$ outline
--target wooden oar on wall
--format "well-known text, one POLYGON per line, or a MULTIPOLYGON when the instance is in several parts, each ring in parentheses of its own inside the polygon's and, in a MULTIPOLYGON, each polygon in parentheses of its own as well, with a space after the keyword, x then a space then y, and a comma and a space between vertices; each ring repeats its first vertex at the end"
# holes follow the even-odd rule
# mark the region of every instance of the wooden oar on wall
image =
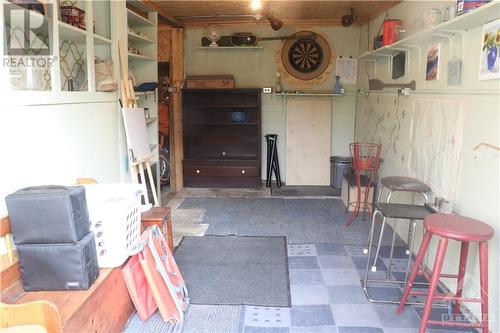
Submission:
POLYGON ((369 82, 369 90, 381 90, 385 88, 410 88, 411 90, 415 90, 416 88, 416 83, 413 79, 410 83, 406 84, 402 83, 386 84, 381 81, 377 79, 370 79, 369 82))

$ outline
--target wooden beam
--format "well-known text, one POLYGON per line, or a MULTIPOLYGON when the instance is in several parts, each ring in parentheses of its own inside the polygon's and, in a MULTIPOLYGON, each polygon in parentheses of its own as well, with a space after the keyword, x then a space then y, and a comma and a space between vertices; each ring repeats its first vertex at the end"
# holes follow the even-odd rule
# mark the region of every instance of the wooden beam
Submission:
POLYGON ((171 169, 171 185, 173 190, 178 191, 183 188, 183 153, 184 155, 182 112, 182 93, 184 74, 184 69, 183 65, 184 61, 183 52, 183 29, 172 29, 172 44, 171 67, 171 78, 173 86, 176 88, 176 92, 172 94, 172 109, 170 113, 170 123, 172 126, 170 131, 171 149, 170 163, 171 169))
POLYGON ((168 21, 173 27, 178 28, 183 28, 183 24, 174 17, 164 10, 157 2, 158 1, 148 0, 142 0, 142 4, 143 3, 150 8, 158 12, 159 16, 160 15, 168 21))

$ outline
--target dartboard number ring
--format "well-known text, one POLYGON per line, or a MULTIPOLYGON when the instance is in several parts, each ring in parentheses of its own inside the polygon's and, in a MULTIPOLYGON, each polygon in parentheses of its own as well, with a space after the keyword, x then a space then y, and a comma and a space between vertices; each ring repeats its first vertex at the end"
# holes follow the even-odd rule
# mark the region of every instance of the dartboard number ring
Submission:
POLYGON ((309 38, 297 39, 290 48, 288 52, 288 59, 292 67, 296 70, 302 73, 309 73, 314 71, 318 69, 321 64, 323 60, 323 54, 322 47, 314 40, 309 38))

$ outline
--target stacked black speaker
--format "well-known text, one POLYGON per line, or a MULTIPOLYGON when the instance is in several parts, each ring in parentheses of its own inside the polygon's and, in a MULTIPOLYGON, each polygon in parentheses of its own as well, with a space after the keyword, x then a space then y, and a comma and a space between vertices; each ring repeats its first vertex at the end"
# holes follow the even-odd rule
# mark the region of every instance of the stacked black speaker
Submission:
POLYGON ((25 291, 56 290, 69 290, 88 289, 99 275, 98 265, 94 234, 90 230, 90 224, 84 186, 55 186, 51 185, 24 188, 5 197, 14 240, 18 253, 23 284, 25 291))

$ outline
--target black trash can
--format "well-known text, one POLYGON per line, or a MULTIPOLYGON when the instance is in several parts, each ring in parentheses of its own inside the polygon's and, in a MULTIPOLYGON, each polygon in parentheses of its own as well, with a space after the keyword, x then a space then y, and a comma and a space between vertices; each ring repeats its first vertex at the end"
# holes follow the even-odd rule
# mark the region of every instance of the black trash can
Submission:
POLYGON ((335 156, 330 157, 331 166, 330 181, 330 186, 336 188, 341 189, 342 186, 343 176, 348 174, 351 170, 351 157, 335 156))

